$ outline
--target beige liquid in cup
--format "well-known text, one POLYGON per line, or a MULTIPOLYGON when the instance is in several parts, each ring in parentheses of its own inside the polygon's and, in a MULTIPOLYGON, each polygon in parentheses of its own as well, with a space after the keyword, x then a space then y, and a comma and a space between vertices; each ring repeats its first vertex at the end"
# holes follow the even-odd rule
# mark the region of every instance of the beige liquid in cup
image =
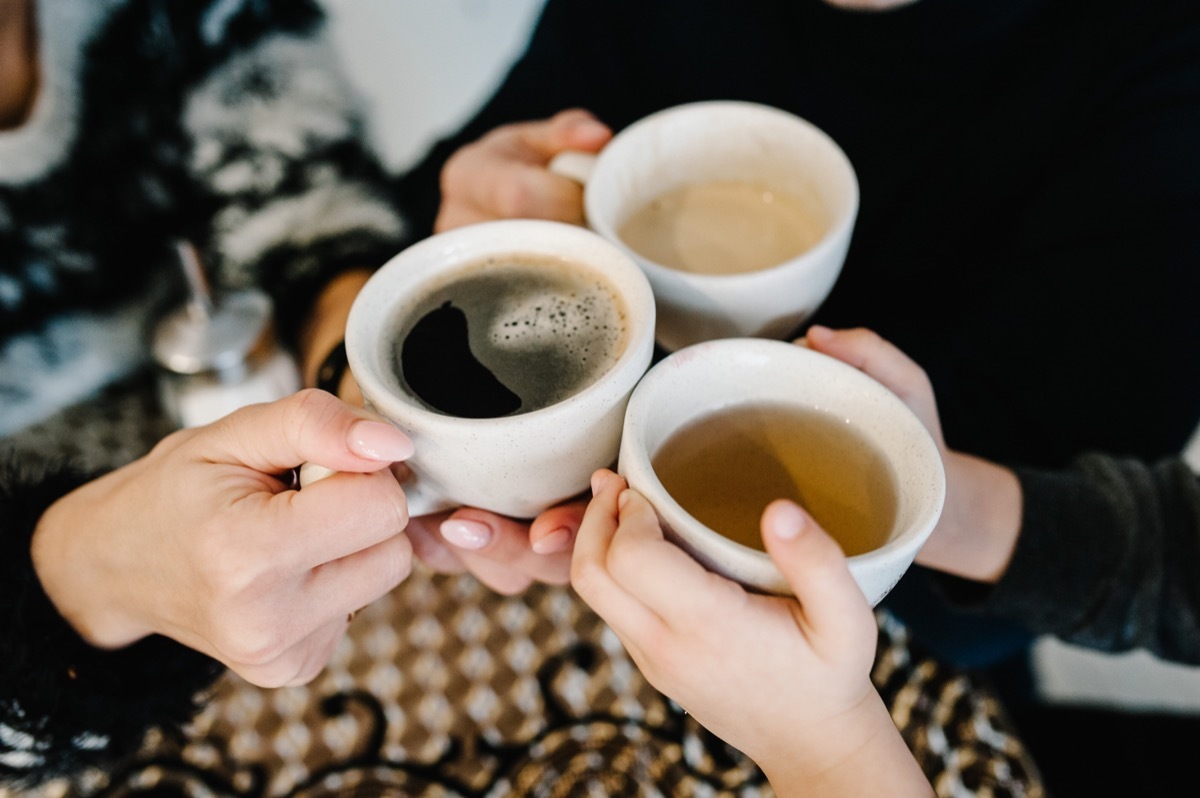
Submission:
POLYGON ((889 537, 897 512, 897 484, 890 467, 877 450, 848 424, 825 412, 782 405, 755 404, 726 409, 694 421, 672 434, 652 458, 653 469, 668 492, 688 513, 704 525, 745 546, 764 551, 759 522, 766 505, 778 498, 788 498, 800 504, 837 540, 848 557, 880 547, 889 537))
POLYGON ((619 237, 631 248, 644 257, 669 268, 701 274, 726 274, 756 271, 778 265, 812 248, 824 234, 827 224, 824 213, 815 201, 787 194, 753 183, 730 181, 716 181, 689 185, 663 194, 634 213, 619 230, 619 237))

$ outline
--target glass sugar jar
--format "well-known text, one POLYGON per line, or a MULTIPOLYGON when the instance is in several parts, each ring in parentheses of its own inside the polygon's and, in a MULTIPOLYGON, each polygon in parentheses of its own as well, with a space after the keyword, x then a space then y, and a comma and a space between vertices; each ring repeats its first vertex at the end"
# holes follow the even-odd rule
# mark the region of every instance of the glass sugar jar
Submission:
POLYGON ((302 384, 295 360, 279 343, 275 334, 273 306, 269 295, 254 287, 213 295, 200 260, 192 244, 184 242, 177 247, 189 287, 189 299, 160 319, 153 333, 152 352, 159 369, 158 388, 163 411, 181 428, 205 425, 245 405, 276 400, 298 390, 302 384))

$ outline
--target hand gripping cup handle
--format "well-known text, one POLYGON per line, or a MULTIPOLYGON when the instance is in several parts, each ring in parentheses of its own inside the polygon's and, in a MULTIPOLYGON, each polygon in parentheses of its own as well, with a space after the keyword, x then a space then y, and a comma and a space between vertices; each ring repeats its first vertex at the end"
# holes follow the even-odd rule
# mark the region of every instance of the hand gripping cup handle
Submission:
MULTIPOLYGON (((407 477, 401 482, 404 492, 410 517, 422 516, 453 509, 455 505, 437 493, 413 471, 409 468, 407 477)), ((316 463, 306 462, 298 470, 298 484, 301 489, 338 472, 316 463)))
MULTIPOLYGON (((329 354, 319 368, 317 376, 317 387, 334 395, 338 395, 340 385, 345 375, 349 370, 348 355, 344 339, 329 354)), ((421 485, 416 474, 408 468, 408 478, 404 480, 404 490, 410 515, 416 516, 430 514, 450 507, 450 503, 439 499, 421 485)), ((298 470, 297 483, 300 488, 337 473, 332 469, 311 462, 303 464, 298 470)), ((379 415, 379 420, 387 424, 387 419, 379 415)), ((368 402, 367 409, 371 409, 368 402)))
MULTIPOLYGON (((585 490, 593 470, 616 461, 624 410, 631 391, 651 363, 656 309, 649 281, 632 258, 594 232, 567 223, 528 219, 507 219, 464 226, 423 239, 398 253, 372 275, 353 302, 346 329, 349 368, 362 393, 365 408, 401 429, 413 443, 415 453, 405 463, 416 477, 402 480, 411 515, 425 515, 459 507, 472 507, 513 518, 531 518, 585 490), (521 374, 521 389, 534 391, 528 411, 477 415, 442 411, 413 395, 396 377, 396 344, 406 325, 428 302, 441 304, 451 289, 464 291, 462 316, 479 318, 480 331, 499 320, 541 313, 542 297, 567 303, 521 344, 533 352, 550 351, 521 374), (593 342, 594 367, 573 348, 593 342), (588 336, 582 326, 563 325, 580 313, 583 325, 599 325, 588 336), (516 294, 497 296, 494 292, 511 284, 516 294), (548 384, 527 385, 534 375, 548 384)), ((330 473, 311 463, 301 470, 301 488, 330 473)), ((433 371, 454 366, 433 358, 433 371)))

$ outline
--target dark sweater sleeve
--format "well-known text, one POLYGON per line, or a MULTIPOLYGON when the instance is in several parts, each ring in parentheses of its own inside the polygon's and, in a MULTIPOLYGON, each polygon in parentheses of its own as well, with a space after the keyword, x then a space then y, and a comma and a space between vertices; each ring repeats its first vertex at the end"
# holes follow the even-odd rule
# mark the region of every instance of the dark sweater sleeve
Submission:
POLYGON ((1074 644, 1111 652, 1141 648, 1165 659, 1194 664, 1200 663, 1200 480, 1182 459, 1169 459, 1150 465, 1134 460, 1087 454, 1063 471, 1016 468, 1024 496, 1022 526, 1013 558, 1001 581, 987 589, 948 579, 943 585, 959 605, 976 612, 1018 620, 1035 632, 1050 634, 1074 644))
POLYGON ((120 650, 103 650, 90 646, 63 620, 40 586, 31 563, 30 542, 39 517, 55 500, 94 477, 71 467, 37 466, 11 459, 0 461, 0 782, 17 788, 28 787, 51 778, 73 774, 85 767, 106 765, 136 750, 149 728, 179 726, 194 717, 200 695, 224 669, 215 660, 157 635, 120 650))

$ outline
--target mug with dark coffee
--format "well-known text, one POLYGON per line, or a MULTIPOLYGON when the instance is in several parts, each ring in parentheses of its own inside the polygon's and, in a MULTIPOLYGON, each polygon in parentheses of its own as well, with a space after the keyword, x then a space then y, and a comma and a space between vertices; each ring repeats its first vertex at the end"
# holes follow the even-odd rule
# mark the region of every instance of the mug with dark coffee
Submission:
POLYGON ((625 407, 633 387, 648 368, 652 356, 655 307, 647 279, 629 257, 594 233, 572 225, 537 220, 505 220, 478 224, 435 235, 399 253, 372 276, 354 301, 347 323, 346 346, 349 367, 369 407, 407 433, 416 451, 408 463, 415 477, 404 485, 413 516, 461 506, 469 506, 524 519, 586 490, 592 471, 615 463, 625 407))
POLYGON ((848 558, 849 567, 872 606, 883 598, 907 570, 939 518, 945 493, 945 476, 936 444, 916 415, 894 394, 866 374, 839 360, 792 343, 753 338, 731 338, 692 345, 671 354, 651 368, 633 392, 627 410, 617 470, 654 505, 667 535, 709 568, 762 593, 789 594, 791 589, 765 550, 758 526, 763 511, 774 499, 788 498, 802 505, 838 541, 848 558))

